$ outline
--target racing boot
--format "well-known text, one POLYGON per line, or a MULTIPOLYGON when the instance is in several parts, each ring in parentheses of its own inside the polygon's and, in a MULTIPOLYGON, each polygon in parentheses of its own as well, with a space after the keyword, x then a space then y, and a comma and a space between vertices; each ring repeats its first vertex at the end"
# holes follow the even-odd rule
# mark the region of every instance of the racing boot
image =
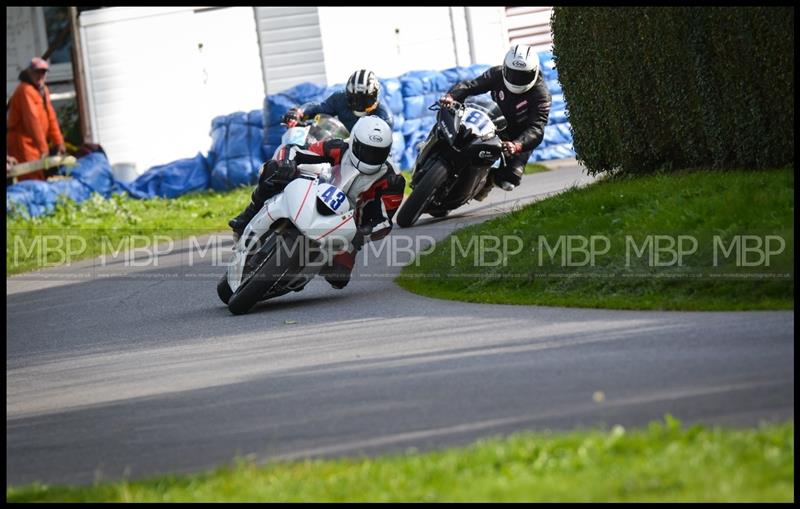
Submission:
POLYGON ((504 167, 502 168, 498 168, 494 175, 494 184, 505 191, 511 191, 521 184, 522 169, 504 167))
POLYGON ((283 190, 288 182, 292 180, 297 173, 295 164, 290 161, 276 161, 270 160, 263 164, 259 172, 259 180, 251 196, 251 201, 244 211, 228 222, 234 233, 234 242, 238 240, 246 226, 263 206, 266 201, 283 190))
POLYGON ((505 191, 509 192, 514 190, 517 186, 507 181, 501 181, 497 183, 497 186, 505 191))
POLYGON ((228 225, 230 226, 234 233, 234 241, 237 241, 242 234, 245 228, 260 209, 263 204, 260 206, 251 201, 245 209, 237 216, 229 221, 228 225))

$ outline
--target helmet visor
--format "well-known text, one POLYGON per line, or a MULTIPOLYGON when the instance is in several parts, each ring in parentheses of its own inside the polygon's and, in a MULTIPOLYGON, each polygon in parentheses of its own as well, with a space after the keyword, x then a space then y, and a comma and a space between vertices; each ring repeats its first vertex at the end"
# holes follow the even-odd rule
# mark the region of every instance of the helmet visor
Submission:
POLYGON ((536 69, 528 70, 518 70, 505 67, 504 66, 503 73, 504 78, 511 84, 517 86, 526 86, 533 82, 536 77, 536 69))
POLYGON ((373 165, 379 165, 385 162, 389 155, 391 150, 391 145, 384 147, 378 147, 365 144, 356 139, 353 142, 353 155, 360 161, 366 164, 373 165))
POLYGON ((361 93, 347 94, 347 100, 349 108, 354 111, 365 112, 372 112, 377 106, 377 97, 373 97, 367 94, 361 93))

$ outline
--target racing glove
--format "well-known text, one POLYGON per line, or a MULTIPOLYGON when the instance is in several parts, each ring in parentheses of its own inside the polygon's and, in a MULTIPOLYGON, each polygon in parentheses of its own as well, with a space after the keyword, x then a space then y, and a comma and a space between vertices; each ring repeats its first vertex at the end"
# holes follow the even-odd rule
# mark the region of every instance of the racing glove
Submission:
POLYGON ((364 244, 368 239, 374 228, 372 225, 360 225, 351 243, 353 247, 356 252, 361 250, 364 244))
POLYGON ((279 161, 271 160, 263 164, 260 172, 265 173, 265 181, 276 183, 288 183, 297 176, 298 172, 295 161, 291 160, 283 160, 279 161))
POLYGON ((522 144, 518 142, 506 141, 502 141, 502 147, 503 151, 510 155, 513 155, 522 151, 522 144))
POLYGON ((292 108, 286 112, 282 118, 282 122, 286 124, 289 128, 296 126, 299 121, 302 120, 303 114, 302 110, 296 108, 292 108))
POLYGON ((444 107, 451 107, 455 101, 455 100, 452 95, 448 94, 443 95, 439 100, 440 105, 444 107))

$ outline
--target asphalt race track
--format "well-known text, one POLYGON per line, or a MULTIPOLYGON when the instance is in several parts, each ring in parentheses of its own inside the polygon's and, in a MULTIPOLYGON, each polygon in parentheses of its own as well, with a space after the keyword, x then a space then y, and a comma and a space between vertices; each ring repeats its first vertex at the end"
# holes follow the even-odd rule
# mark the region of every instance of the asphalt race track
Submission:
MULTIPOLYGON (((211 255, 230 253, 229 234, 200 261, 190 257, 191 246, 184 242, 153 266, 129 266, 121 258, 103 265, 96 259, 7 279, 7 483, 89 484, 94 481, 202 471, 231 461, 237 454, 259 460, 368 455, 468 444, 478 438, 524 430, 563 429, 599 425, 639 426, 670 413, 683 421, 740 426, 794 418, 793 312, 649 312, 469 304, 424 298, 404 291, 391 282, 401 263, 377 256, 358 269, 350 286, 339 292, 318 277, 303 291, 260 304, 247 315, 234 317, 216 297, 216 281, 224 270, 211 255)), ((409 234, 440 240, 452 229, 489 218, 572 185, 591 181, 574 162, 561 163, 552 171, 523 177, 523 186, 509 194, 495 189, 485 202, 472 204, 441 221, 424 216, 415 228, 396 231, 383 242, 409 234)))

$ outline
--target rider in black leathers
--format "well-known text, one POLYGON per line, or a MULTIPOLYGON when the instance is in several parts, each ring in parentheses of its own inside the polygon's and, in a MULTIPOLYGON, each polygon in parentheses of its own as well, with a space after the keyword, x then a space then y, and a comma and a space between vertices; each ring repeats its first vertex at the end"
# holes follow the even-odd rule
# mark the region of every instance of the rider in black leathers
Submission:
MULTIPOLYGON (((532 48, 522 45, 514 45, 507 54, 503 65, 492 67, 473 80, 468 80, 457 83, 439 101, 444 105, 448 105, 455 101, 461 102, 469 96, 490 92, 492 98, 499 106, 508 122, 508 127, 498 134, 503 142, 503 149, 506 154, 505 163, 493 172, 494 184, 506 190, 511 190, 520 184, 524 168, 532 152, 542 141, 549 114, 551 103, 551 96, 544 81, 541 77, 538 55, 532 48)), ((491 178, 486 186, 476 198, 480 200, 491 190, 491 178)))

